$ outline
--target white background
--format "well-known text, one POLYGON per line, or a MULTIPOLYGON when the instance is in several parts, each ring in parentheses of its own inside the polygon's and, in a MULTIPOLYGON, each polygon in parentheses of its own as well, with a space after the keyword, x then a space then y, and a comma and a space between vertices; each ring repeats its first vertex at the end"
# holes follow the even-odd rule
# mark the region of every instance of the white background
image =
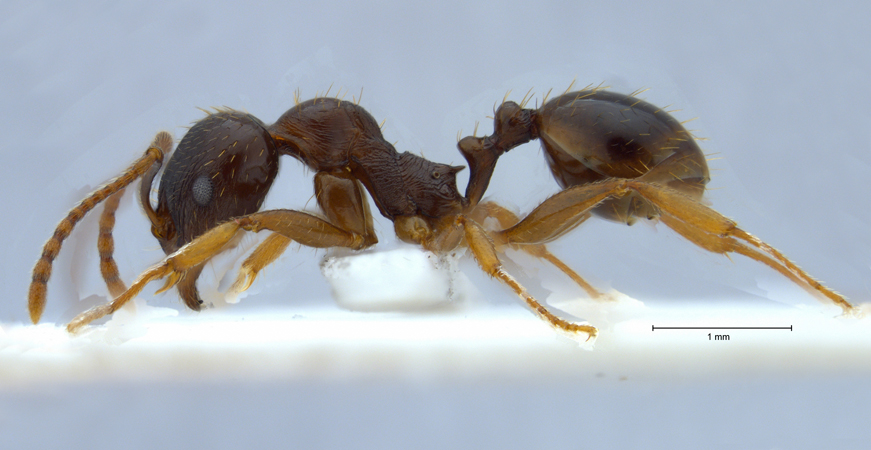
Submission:
MULTIPOLYGON (((33 264, 58 221, 79 200, 139 156, 157 131, 167 129, 180 139, 187 126, 204 115, 196 107, 227 106, 248 111, 269 124, 293 104, 295 89, 306 99, 327 90, 357 97, 363 88, 362 105, 384 123, 383 134, 401 151, 420 152, 439 163, 466 164, 455 148, 458 131, 490 133, 492 108, 509 91, 516 102, 532 87, 539 101, 547 90, 603 83, 625 92, 650 88, 642 97, 657 105, 670 105, 699 137, 712 159, 711 204, 849 298, 862 302, 871 297, 871 212, 867 207, 867 179, 871 162, 871 58, 867 20, 871 9, 866 2, 549 2, 442 2, 425 7, 408 2, 175 2, 169 7, 147 2, 7 2, 0 4, 0 137, 4 254, 0 275, 7 294, 0 304, 0 323, 25 323, 26 292, 33 264)), ((700 446, 728 442, 749 426, 745 448, 827 442, 867 413, 867 403, 828 402, 840 393, 818 375, 797 374, 792 387, 811 398, 783 417, 775 401, 795 397, 770 378, 745 378, 739 390, 749 398, 772 397, 757 404, 718 405, 738 382, 727 378, 688 387, 632 384, 558 382, 524 390, 520 381, 407 382, 394 389, 384 380, 306 383, 280 380, 264 385, 221 377, 206 387, 190 379, 147 386, 120 380, 108 391, 82 384, 85 395, 47 397, 4 392, 0 430, 50 413, 40 429, 76 430, 95 425, 84 416, 73 422, 63 411, 82 408, 94 414, 115 399, 142 415, 119 430, 147 439, 167 432, 180 447, 188 440, 210 447, 289 441, 406 444, 429 432, 432 446, 461 441, 472 443, 610 443, 657 448, 685 439, 700 446), (212 400, 229 398, 224 415, 239 415, 240 429, 200 424, 212 400), (846 420, 811 430, 819 409, 846 420), (568 419, 582 402, 606 412, 568 419), (768 408, 759 420, 736 418, 744 408, 768 408), (277 423, 256 433, 244 426, 265 416, 277 423), (360 439, 319 440, 326 431, 355 433, 360 439), (341 418, 357 417, 369 427, 330 421, 332 410, 341 418), (640 436, 623 431, 627 421, 642 422, 640 436), (151 422, 168 411, 195 416, 151 422), (205 406, 172 403, 190 394, 205 406), (525 422, 546 429, 546 436, 518 427, 525 422), (783 433, 759 425, 768 420, 784 425, 783 433), (267 402, 275 397, 288 400, 283 406, 267 402), (403 413, 393 402, 412 409, 403 413)), ((733 304, 799 308, 817 303, 757 263, 706 254, 664 228, 591 221, 551 247, 584 276, 650 304, 687 305, 724 298, 733 304)), ((300 248, 258 279, 260 292, 236 306, 240 315, 269 305, 292 311, 335 307, 317 265, 323 253, 300 248)), ((100 298, 93 220, 85 221, 64 247, 49 286, 48 322, 64 322, 100 298)), ((557 190, 536 143, 503 156, 487 194, 524 212, 557 190)), ((130 195, 119 213, 117 256, 126 281, 162 256, 130 195)), ((311 174, 287 157, 266 207, 303 208, 311 197, 311 174)), ((486 303, 520 309, 509 292, 478 273, 468 273, 486 303)), ((154 305, 181 308, 173 292, 148 300, 154 305)), ((382 219, 377 226, 382 243, 392 241, 392 224, 382 219)), ((17 444, 42 440, 15 425, 17 444)), ((862 379, 855 372, 835 376, 840 385, 862 379)), ((583 361, 589 354, 578 350, 565 356, 583 361)), ((871 400, 864 385, 858 398, 871 400)), ((748 337, 764 347, 766 337, 748 337)))

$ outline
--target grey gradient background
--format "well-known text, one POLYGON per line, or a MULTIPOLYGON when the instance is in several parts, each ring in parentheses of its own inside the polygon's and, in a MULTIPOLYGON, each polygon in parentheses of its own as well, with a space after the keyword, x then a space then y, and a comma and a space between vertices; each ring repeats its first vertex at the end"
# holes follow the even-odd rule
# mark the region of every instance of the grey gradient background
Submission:
MULTIPOLYGON (((455 147, 457 133, 470 134, 477 120, 483 133, 490 133, 492 108, 510 90, 515 101, 532 87, 539 101, 546 90, 603 83, 625 92, 651 87, 642 97, 658 105, 672 105, 681 121, 698 117, 691 125, 712 157, 711 204, 849 298, 864 301, 871 297, 871 212, 866 206, 871 163, 870 5, 860 1, 802 2, 445 2, 424 6, 407 2, 175 2, 160 7, 153 2, 3 2, 0 6, 0 141, 4 252, 0 274, 6 294, 0 303, 0 322, 25 322, 25 299, 32 266, 56 224, 75 202, 138 157, 156 132, 165 128, 180 139, 186 126, 204 115, 196 107, 227 106, 245 110, 270 123, 292 104, 295 89, 306 99, 331 87, 356 96, 363 87, 362 105, 384 124, 384 135, 402 151, 420 152, 434 161, 465 164, 455 147)), ((696 302, 713 299, 793 305, 814 302, 757 263, 706 254, 664 228, 639 224, 631 228, 593 220, 552 247, 581 273, 646 302, 696 302)), ((301 248, 264 276, 261 296, 247 299, 237 308, 293 307, 330 304, 330 292, 317 267, 319 253, 301 248), (300 296, 290 307, 281 295, 290 288, 300 296)), ((501 160, 487 195, 526 211, 557 190, 536 143, 512 151, 501 160)), ((48 321, 64 321, 84 308, 75 300, 90 295, 98 262, 85 235, 66 244, 49 288, 48 321)), ((126 280, 162 256, 135 201, 128 197, 119 216, 118 259, 126 280)), ((311 197, 311 174, 287 157, 266 206, 302 209, 311 197)), ((285 386, 277 395, 342 409, 343 400, 314 401, 319 394, 345 396, 364 406, 358 395, 378 396, 380 386, 361 391, 326 386, 310 390, 285 386)), ((475 434, 492 422, 512 421, 482 410, 481 423, 454 428, 467 443, 499 434, 475 434)), ((560 398, 559 389, 541 388, 540 396, 519 393, 521 403, 549 418, 545 398, 560 398)), ((670 436, 661 424, 684 421, 677 409, 642 426, 650 438, 670 436)), ((587 436, 594 442, 607 443, 609 435, 626 445, 657 447, 651 441, 611 431, 587 436)), ((514 301, 483 275, 469 274, 481 291, 514 301)), ((477 392, 483 405, 498 405, 502 392, 492 386, 477 392)), ((271 396, 254 385, 233 394, 253 401, 271 396)), ((614 404, 629 408, 649 391, 623 394, 614 404)), ((404 396, 391 391, 376 409, 391 417, 390 398, 401 403, 404 396)), ((703 429, 728 438, 725 425, 705 421, 703 429)), ((378 233, 389 246, 392 224, 380 219, 378 233)), ((180 307, 172 293, 154 299, 152 304, 180 307)), ((675 393, 686 404, 708 391, 675 393)), ((562 438, 541 439, 548 443, 579 442, 573 432, 562 438)), ((223 443, 203 438, 217 449, 244 435, 231 434, 223 443)), ((744 417, 729 426, 753 428, 758 423, 744 417)), ((566 418, 548 421, 552 429, 573 424, 566 418)), ((464 398, 471 392, 449 391, 443 399, 464 398)), ((351 429, 363 436, 379 437, 371 428, 351 429)), ((269 443, 278 436, 264 432, 258 442, 269 443)), ((769 392, 764 382, 747 392, 769 392)), ((127 393, 143 404, 149 395, 127 393)), ((568 403, 555 405, 557 411, 573 409, 568 403)), ((159 396, 184 390, 174 385, 159 396)), ((210 390, 198 387, 192 390, 208 397, 210 390)), ((509 444, 535 441, 506 439, 509 444)), ((614 399, 590 398, 605 404, 614 399)))

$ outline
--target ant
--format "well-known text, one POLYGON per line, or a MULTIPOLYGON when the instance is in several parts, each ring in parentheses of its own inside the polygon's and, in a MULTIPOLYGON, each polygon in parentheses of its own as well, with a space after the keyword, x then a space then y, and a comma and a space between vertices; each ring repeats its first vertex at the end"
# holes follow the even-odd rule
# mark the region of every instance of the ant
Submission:
POLYGON ((590 325, 573 323, 555 316, 503 268, 498 255, 507 247, 517 248, 554 264, 595 299, 604 296, 546 249, 545 244, 576 228, 592 215, 627 224, 640 219, 658 219, 697 246, 714 253, 739 253, 767 265, 814 294, 823 296, 849 313, 855 309, 848 301, 822 285, 775 249, 738 227, 736 223, 699 202, 710 178, 703 152, 682 124, 658 107, 634 97, 593 87, 544 100, 542 108, 530 109, 505 100, 494 113, 494 134, 483 137, 467 136, 457 143, 472 172, 464 196, 458 192, 455 175, 465 167, 435 163, 407 152, 399 154, 383 137, 375 119, 357 103, 322 97, 298 103, 269 127, 250 114, 227 109, 215 111, 191 127, 167 163, 160 182, 156 209, 149 200, 153 181, 172 145, 172 136, 161 131, 142 157, 118 177, 83 200, 58 226, 35 267, 29 293, 29 312, 35 324, 42 314, 53 260, 76 223, 100 202, 107 200, 100 221, 99 247, 101 272, 114 299, 78 315, 66 326, 70 332, 116 311, 151 281, 167 278, 159 293, 176 286, 186 306, 197 311, 202 306, 195 283, 205 264, 241 232, 273 232, 243 262, 232 289, 240 293, 249 287, 261 270, 276 259, 292 241, 315 248, 344 247, 359 250, 378 243, 364 190, 369 192, 381 214, 392 221, 397 238, 438 254, 466 245, 484 271, 509 286, 537 315, 565 334, 595 338, 598 329, 590 325), (522 219, 494 202, 481 203, 498 159, 512 148, 539 139, 553 175, 563 190, 547 199, 522 219), (143 272, 128 289, 120 279, 112 256, 114 215, 124 188, 141 176, 140 200, 166 258, 143 272), (322 215, 286 209, 258 211, 277 173, 279 155, 292 155, 315 172, 314 191, 322 215), (486 230, 481 224, 492 216, 499 224, 500 230, 486 230))

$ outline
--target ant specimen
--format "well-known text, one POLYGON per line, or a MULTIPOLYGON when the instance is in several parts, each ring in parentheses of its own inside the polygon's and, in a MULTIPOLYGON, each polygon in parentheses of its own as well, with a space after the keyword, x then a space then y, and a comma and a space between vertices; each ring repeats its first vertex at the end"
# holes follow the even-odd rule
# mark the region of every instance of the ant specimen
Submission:
POLYGON ((536 314, 565 334, 596 337, 596 327, 573 323, 555 316, 502 268, 498 254, 508 245, 553 263, 595 299, 603 295, 547 250, 545 244, 574 229, 593 214, 630 225, 638 218, 658 219, 691 242, 713 253, 738 253, 765 264, 816 295, 821 295, 851 313, 854 308, 848 301, 819 283, 773 248, 738 227, 734 222, 699 202, 710 178, 705 159, 693 136, 672 116, 651 104, 633 97, 596 88, 561 94, 537 109, 526 109, 512 101, 503 102, 495 112, 493 135, 484 137, 466 136, 457 144, 472 173, 464 196, 457 191, 455 174, 465 167, 435 163, 407 152, 400 154, 385 140, 375 119, 358 104, 333 98, 318 98, 297 104, 268 127, 252 115, 231 110, 217 110, 192 126, 168 161, 159 186, 157 207, 153 209, 149 196, 154 178, 172 147, 172 136, 161 131, 142 157, 117 178, 88 196, 61 221, 34 269, 29 295, 29 312, 35 324, 43 312, 52 263, 75 224, 101 201, 107 200, 100 222, 99 248, 101 272, 115 300, 80 314, 67 327, 70 332, 113 312, 134 297, 150 281, 167 278, 159 293, 176 286, 186 306, 197 311, 202 305, 195 283, 204 265, 242 231, 273 231, 244 261, 232 289, 239 292, 248 288, 262 269, 276 259, 292 241, 311 247, 365 248, 378 243, 364 190, 368 191, 382 215, 393 221, 397 238, 441 254, 464 244, 469 248, 482 269, 514 290, 536 314), (522 219, 494 202, 480 203, 500 155, 533 139, 540 139, 553 175, 564 190, 547 199, 522 219), (124 188, 141 176, 141 204, 167 257, 141 274, 128 289, 119 278, 113 255, 114 214, 124 188), (313 170, 316 199, 323 216, 286 209, 257 212, 278 171, 278 157, 287 153, 313 170), (489 216, 498 220, 501 230, 487 230, 481 225, 489 216))

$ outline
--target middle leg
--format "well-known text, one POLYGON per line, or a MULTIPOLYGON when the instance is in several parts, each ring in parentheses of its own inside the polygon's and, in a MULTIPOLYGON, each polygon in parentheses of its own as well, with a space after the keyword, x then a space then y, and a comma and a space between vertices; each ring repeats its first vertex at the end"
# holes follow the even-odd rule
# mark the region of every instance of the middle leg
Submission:
MULTIPOLYGON (((590 284, 583 278, 561 260, 551 253, 544 244, 530 244, 528 245, 515 245, 516 249, 521 250, 530 255, 547 261, 562 271, 585 291, 590 298, 599 300, 608 298, 590 284)), ((501 228, 506 229, 516 225, 520 220, 518 216, 508 209, 494 202, 487 202, 478 205, 472 213, 472 217, 477 223, 481 224, 486 218, 491 217, 497 219, 501 228)), ((591 216, 588 212, 575 226, 579 224, 591 216)), ((500 242, 496 242, 497 249, 501 246, 500 242)))
POLYGON ((466 241, 480 266, 485 272, 503 282, 516 292, 537 315, 558 330, 564 333, 573 339, 577 339, 579 334, 587 335, 586 341, 597 338, 598 330, 590 325, 578 324, 567 321, 553 314, 527 291, 517 280, 505 271, 498 257, 494 244, 484 229, 474 221, 461 216, 459 220, 464 229, 466 241))

